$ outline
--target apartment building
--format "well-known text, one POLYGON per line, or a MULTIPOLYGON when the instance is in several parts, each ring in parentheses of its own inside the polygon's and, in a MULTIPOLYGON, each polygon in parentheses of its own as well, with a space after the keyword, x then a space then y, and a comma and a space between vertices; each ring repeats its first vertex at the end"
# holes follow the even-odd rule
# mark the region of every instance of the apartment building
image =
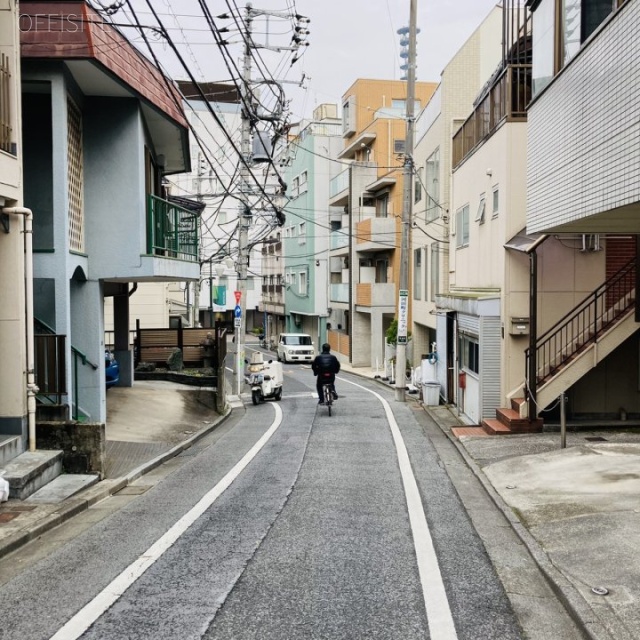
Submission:
MULTIPOLYGON (((538 336, 534 349, 529 383, 540 407, 562 392, 567 392, 569 415, 575 417, 640 417, 639 340, 637 329, 640 316, 636 294, 637 246, 640 206, 640 70, 637 64, 638 38, 640 31, 640 0, 597 2, 590 0, 562 3, 555 0, 528 1, 533 18, 532 99, 528 109, 527 231, 561 237, 583 238, 577 244, 600 254, 599 283, 550 335, 538 336)), ((553 275, 561 280, 569 269, 562 263, 553 275)))
MULTIPOLYGON (((342 131, 344 146, 336 158, 344 164, 344 169, 330 181, 329 206, 342 208, 341 220, 336 220, 330 237, 331 276, 330 303, 333 313, 342 319, 328 333, 329 341, 337 356, 357 367, 383 367, 385 356, 385 334, 396 314, 399 292, 400 258, 400 234, 402 211, 404 149, 406 132, 406 82, 359 79, 344 93, 342 104, 342 131)), ((416 82, 416 113, 427 103, 436 88, 434 83, 416 82)))
POLYGON ((290 139, 285 156, 285 181, 289 186, 288 194, 289 200, 285 210, 287 220, 283 229, 285 318, 286 331, 307 333, 312 336, 316 348, 327 340, 327 331, 340 318, 332 316, 333 309, 329 303, 329 274, 335 262, 328 256, 331 226, 341 220, 342 210, 327 206, 330 179, 340 172, 341 166, 333 160, 342 148, 342 121, 337 117, 338 109, 337 104, 324 104, 315 108, 311 121, 303 121, 294 136, 290 139))

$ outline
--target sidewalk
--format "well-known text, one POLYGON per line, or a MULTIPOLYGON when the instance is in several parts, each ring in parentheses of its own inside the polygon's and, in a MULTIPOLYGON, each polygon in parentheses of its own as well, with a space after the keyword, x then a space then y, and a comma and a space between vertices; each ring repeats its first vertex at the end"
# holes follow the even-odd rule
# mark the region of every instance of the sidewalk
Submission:
MULTIPOLYGON (((452 441, 527 548, 557 594, 591 640, 631 640, 640 638, 640 509, 640 428, 622 423, 614 427, 567 433, 567 449, 560 449, 560 433, 529 434, 506 436, 454 436, 451 430, 462 423, 447 406, 424 407, 425 411, 452 441)), ((108 445, 114 454, 109 478, 57 504, 30 504, 14 500, 0 505, 0 558, 124 487, 187 448, 227 418, 195 407, 180 393, 166 393, 167 387, 137 382, 125 408, 121 397, 109 396, 120 405, 121 419, 113 415, 107 430, 108 445), (162 416, 148 414, 151 398, 164 400, 159 406, 162 416)), ((344 364, 341 370, 374 380, 377 373, 371 369, 354 369, 344 364)), ((411 401, 419 402, 417 395, 409 395, 411 401)), ((391 386, 377 378, 380 385, 391 386)))

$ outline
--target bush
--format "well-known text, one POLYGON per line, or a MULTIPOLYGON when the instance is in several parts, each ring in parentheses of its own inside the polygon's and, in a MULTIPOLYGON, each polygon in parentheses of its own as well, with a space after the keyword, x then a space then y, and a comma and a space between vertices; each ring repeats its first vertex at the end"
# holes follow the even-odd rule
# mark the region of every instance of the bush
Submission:
MULTIPOLYGON (((387 330, 385 336, 387 344, 392 345, 397 345, 397 335, 398 323, 397 319, 394 319, 387 330)), ((408 330, 407 339, 411 339, 411 332, 408 330)))

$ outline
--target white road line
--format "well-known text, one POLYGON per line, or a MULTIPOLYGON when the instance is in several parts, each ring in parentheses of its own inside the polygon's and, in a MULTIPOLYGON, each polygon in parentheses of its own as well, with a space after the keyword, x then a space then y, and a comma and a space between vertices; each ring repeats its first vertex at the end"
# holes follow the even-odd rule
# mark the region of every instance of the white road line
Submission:
POLYGON ((179 520, 159 539, 135 561, 124 570, 101 592, 64 625, 50 640, 76 640, 124 594, 126 590, 154 564, 218 498, 234 481, 264 446, 279 427, 282 421, 282 411, 277 404, 273 404, 275 418, 271 426, 264 434, 233 468, 187 513, 179 520))
POLYGON ((389 403, 379 394, 351 381, 341 377, 339 382, 346 382, 362 389, 376 396, 383 405, 395 445, 407 502, 419 573, 421 580, 431 640, 457 640, 457 635, 438 562, 425 513, 406 447, 389 403))

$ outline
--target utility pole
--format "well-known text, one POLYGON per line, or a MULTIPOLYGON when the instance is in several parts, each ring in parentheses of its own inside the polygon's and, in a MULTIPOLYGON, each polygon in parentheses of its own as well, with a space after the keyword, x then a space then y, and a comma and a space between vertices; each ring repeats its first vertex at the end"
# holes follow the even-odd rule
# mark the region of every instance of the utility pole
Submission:
POLYGON ((397 317, 398 321, 396 359, 396 381, 395 400, 401 402, 405 402, 406 370, 406 353, 410 296, 409 291, 409 245, 413 196, 413 188, 414 114, 415 92, 417 0, 410 0, 409 40, 407 76, 406 121, 406 132, 403 179, 403 207, 401 225, 400 276, 397 317))
POLYGON ((235 325, 236 361, 234 371, 234 387, 239 397, 243 389, 244 377, 245 342, 246 330, 246 298, 249 255, 248 238, 249 227, 251 222, 251 208, 249 198, 249 186, 250 176, 249 165, 251 158, 251 125, 250 102, 252 98, 250 89, 251 83, 251 45, 253 13, 251 4, 247 3, 245 10, 245 26, 242 89, 241 122, 241 148, 242 160, 240 167, 239 241, 237 271, 237 290, 240 294, 237 303, 241 310, 240 318, 234 319, 235 325))

